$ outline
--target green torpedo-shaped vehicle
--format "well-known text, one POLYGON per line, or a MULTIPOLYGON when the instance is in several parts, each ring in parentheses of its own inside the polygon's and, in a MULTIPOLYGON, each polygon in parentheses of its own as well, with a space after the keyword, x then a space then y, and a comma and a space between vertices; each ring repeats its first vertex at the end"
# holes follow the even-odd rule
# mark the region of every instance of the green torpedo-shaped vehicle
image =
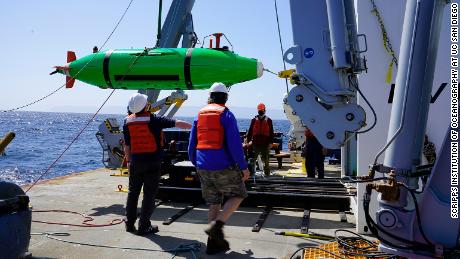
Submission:
POLYGON ((222 82, 228 86, 260 77, 263 73, 263 65, 255 59, 243 57, 224 49, 188 48, 156 48, 152 49, 123 49, 102 51, 77 59, 75 53, 70 51, 67 54, 67 64, 63 66, 56 66, 56 71, 52 73, 59 73, 67 75, 66 88, 72 88, 75 79, 102 88, 128 89, 132 90, 147 89, 170 90, 179 89, 188 90, 209 88, 215 82, 222 82))

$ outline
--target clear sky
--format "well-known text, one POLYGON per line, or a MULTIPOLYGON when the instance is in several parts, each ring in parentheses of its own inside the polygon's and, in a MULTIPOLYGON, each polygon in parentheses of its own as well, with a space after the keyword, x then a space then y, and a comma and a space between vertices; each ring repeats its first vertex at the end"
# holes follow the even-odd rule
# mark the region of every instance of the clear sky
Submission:
MULTIPOLYGON (((74 50, 79 58, 92 53, 93 46, 100 46, 112 30, 128 4, 130 0, 72 1, 60 1, 56 0, 38 1, 0 1, 0 26, 2 54, 0 60, 0 110, 10 109, 27 103, 45 95, 57 88, 65 82, 65 77, 59 74, 49 75, 55 65, 62 65, 66 63, 66 50, 74 50)), ((240 55, 260 59, 269 70, 279 71, 283 68, 277 31, 274 4, 273 0, 196 0, 192 13, 196 32, 201 40, 205 36, 215 32, 224 32, 235 47, 235 52, 240 55)), ((153 47, 156 40, 158 0, 134 0, 132 6, 104 49, 153 47)), ((282 98, 286 91, 284 81, 266 72, 262 78, 232 86, 228 106, 255 107, 260 102, 266 103, 269 109, 282 109, 282 98)), ((72 89, 64 89, 47 99, 24 110, 45 111, 59 111, 58 107, 68 106, 73 112, 96 110, 110 92, 78 81, 72 89)), ((278 4, 284 48, 292 47, 292 35, 289 6, 285 0, 278 0, 278 4)), ((125 107, 129 97, 136 91, 117 90, 107 104, 108 107, 125 107)), ((186 91, 190 98, 184 105, 201 106, 207 101, 207 91, 186 91)), ((171 0, 163 0, 163 19, 167 16, 171 0)), ((120 108, 119 113, 125 113, 124 109, 120 108)))

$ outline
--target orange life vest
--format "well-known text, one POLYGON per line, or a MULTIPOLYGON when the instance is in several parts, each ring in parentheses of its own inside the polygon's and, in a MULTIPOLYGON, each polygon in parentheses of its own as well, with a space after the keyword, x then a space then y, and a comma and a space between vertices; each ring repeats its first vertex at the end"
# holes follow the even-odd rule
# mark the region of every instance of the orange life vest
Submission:
POLYGON ((253 136, 262 136, 269 137, 270 135, 270 130, 269 126, 268 121, 267 119, 261 120, 256 116, 254 125, 253 126, 253 136))
MULTIPOLYGON (((129 115, 126 119, 126 125, 128 126, 130 137, 130 148, 132 154, 149 153, 153 153, 157 151, 157 144, 154 135, 151 131, 149 127, 150 117, 150 113, 145 112, 139 115, 133 114, 129 115)), ((163 132, 161 132, 161 138, 163 138, 163 132)), ((160 145, 163 146, 161 141, 160 145)))
POLYGON ((305 131, 305 136, 308 138, 314 137, 314 135, 311 131, 311 130, 307 128, 305 131))
POLYGON ((220 120, 221 114, 225 111, 226 107, 222 105, 216 104, 209 104, 200 110, 198 115, 197 128, 197 149, 220 149, 223 147, 224 137, 224 129, 222 125, 220 120))

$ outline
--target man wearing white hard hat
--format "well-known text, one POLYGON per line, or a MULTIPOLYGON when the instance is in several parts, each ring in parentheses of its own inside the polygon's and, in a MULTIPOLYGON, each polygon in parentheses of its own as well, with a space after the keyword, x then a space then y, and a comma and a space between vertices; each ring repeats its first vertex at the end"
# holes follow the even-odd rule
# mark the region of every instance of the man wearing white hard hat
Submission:
POLYGON ((158 227, 150 224, 150 218, 154 208, 154 198, 157 192, 161 173, 161 162, 163 154, 163 134, 162 129, 167 128, 176 127, 184 129, 191 129, 191 124, 184 121, 170 119, 165 117, 158 117, 149 112, 150 106, 146 95, 138 94, 132 96, 129 101, 128 108, 131 114, 126 117, 123 129, 125 144, 125 159, 128 163, 129 173, 129 189, 126 206, 126 232, 137 232, 138 235, 144 235, 158 232, 158 227), (144 191, 141 212, 137 231, 135 227, 138 200, 142 185, 144 191))
POLYGON ((194 122, 190 134, 190 138, 188 152, 190 160, 196 167, 201 183, 203 197, 210 206, 208 214, 209 228, 205 231, 208 235, 207 250, 207 254, 213 254, 229 250, 229 243, 225 240, 223 232, 223 226, 228 219, 239 206, 247 194, 246 188, 244 183, 249 177, 248 167, 244 156, 242 144, 236 119, 232 112, 225 106, 228 96, 228 91, 226 86, 222 83, 214 83, 210 89, 208 105, 201 109, 196 120, 194 122), (229 197, 222 209, 223 196, 229 197))

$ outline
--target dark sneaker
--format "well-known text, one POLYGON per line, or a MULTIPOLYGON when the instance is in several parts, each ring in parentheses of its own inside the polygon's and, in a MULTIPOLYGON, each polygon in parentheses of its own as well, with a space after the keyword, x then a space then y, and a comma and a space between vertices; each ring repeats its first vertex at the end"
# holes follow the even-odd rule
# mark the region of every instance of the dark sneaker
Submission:
POLYGON ((137 231, 137 230, 134 225, 135 224, 126 224, 125 222, 125 228, 126 232, 133 233, 137 231))
POLYGON ((210 227, 205 230, 205 232, 210 238, 217 239, 224 239, 223 229, 222 231, 222 229, 224 224, 223 222, 218 220, 218 221, 213 222, 210 227))
POLYGON ((148 228, 144 229, 139 229, 136 234, 140 236, 146 236, 144 235, 154 234, 158 232, 159 232, 159 230, 158 226, 154 225, 150 225, 148 228))
POLYGON ((209 255, 215 254, 228 251, 230 249, 228 241, 222 238, 223 239, 214 239, 210 237, 208 237, 206 252, 209 255))

